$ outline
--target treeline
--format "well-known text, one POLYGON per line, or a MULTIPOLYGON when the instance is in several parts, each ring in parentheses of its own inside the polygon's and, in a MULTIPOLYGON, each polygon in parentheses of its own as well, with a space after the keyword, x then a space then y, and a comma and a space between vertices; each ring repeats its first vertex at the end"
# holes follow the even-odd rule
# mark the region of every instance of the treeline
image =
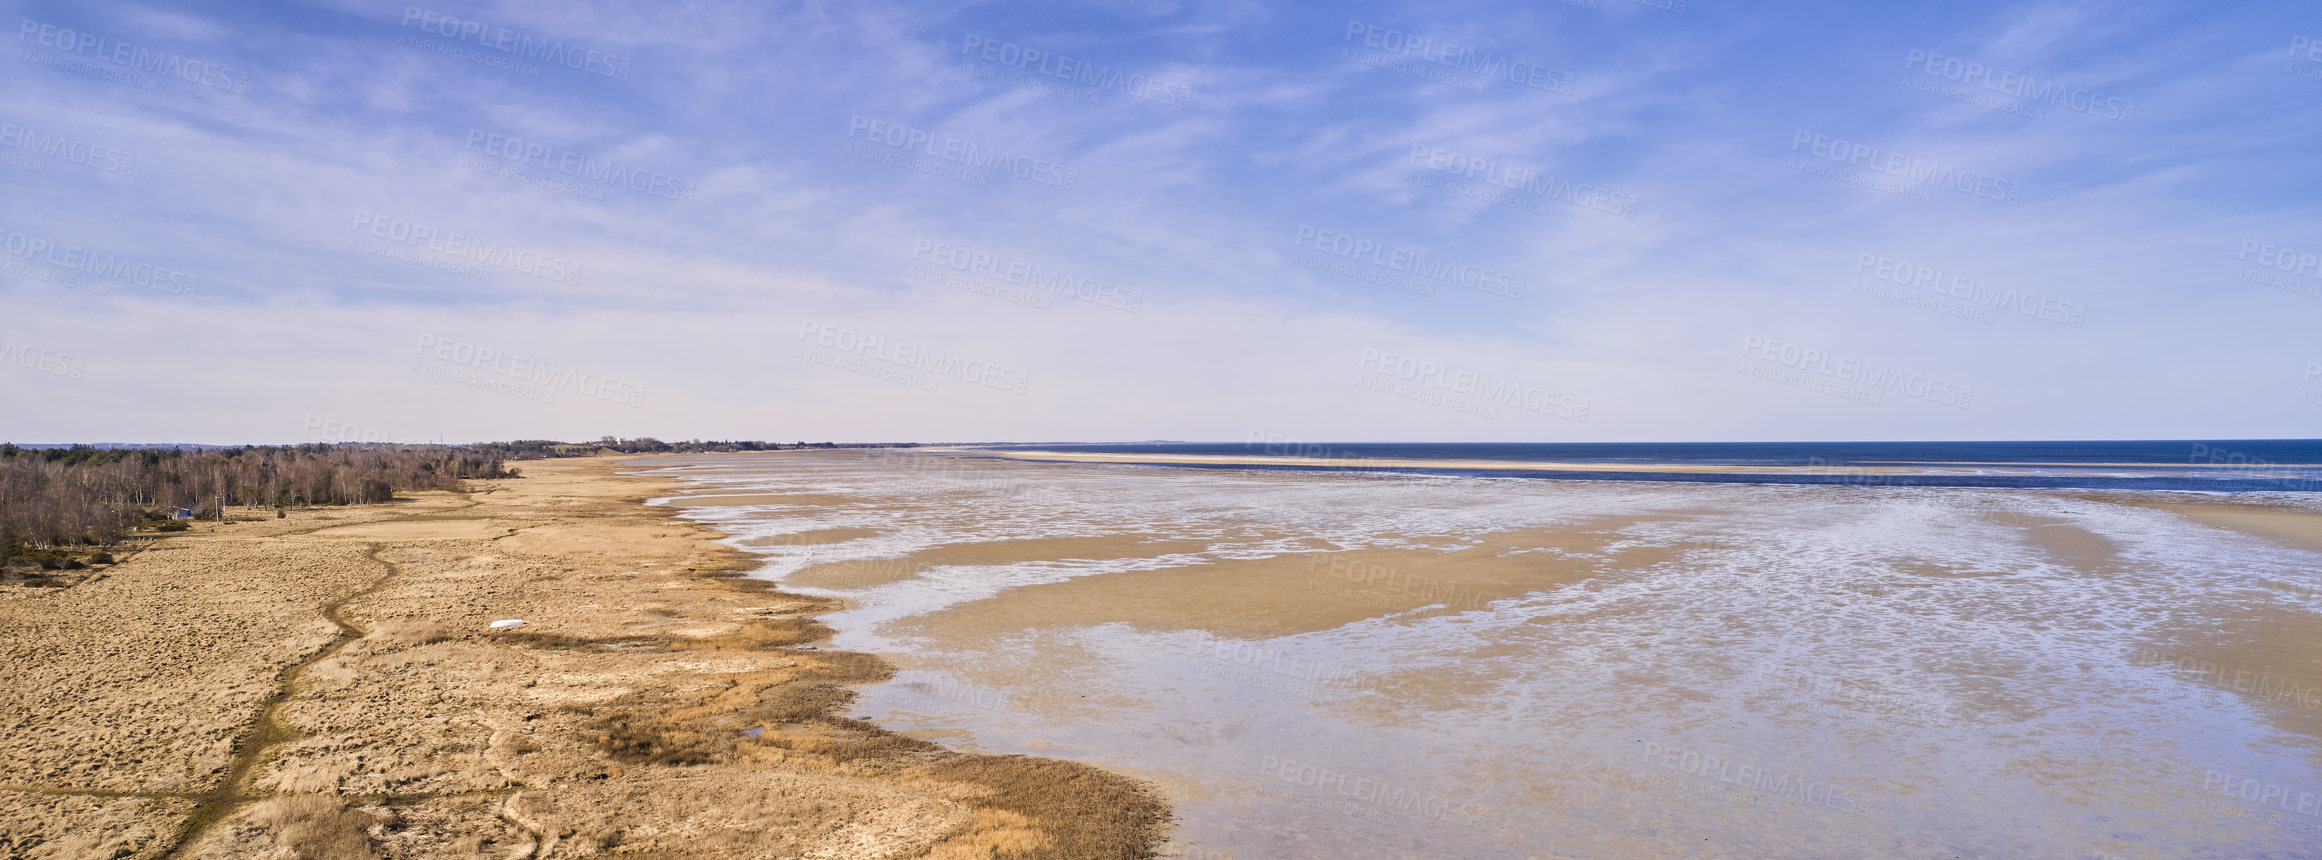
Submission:
POLYGON ((158 526, 180 517, 217 517, 233 507, 270 510, 383 502, 407 490, 457 489, 459 479, 519 477, 508 461, 622 453, 702 453, 874 447, 910 447, 914 443, 781 443, 761 441, 663 441, 649 437, 626 439, 608 436, 595 442, 573 443, 539 440, 453 445, 347 443, 228 448, 112 447, 27 448, 0 443, 0 564, 14 555, 68 547, 112 547, 140 526, 158 526))
POLYGON ((0 561, 21 550, 76 546, 113 547, 138 526, 179 516, 219 516, 228 508, 270 509, 383 502, 404 490, 455 489, 460 478, 515 477, 500 457, 473 448, 421 445, 394 446, 355 444, 193 449, 133 448, 26 448, 0 443, 0 561))
POLYGON ((858 443, 806 442, 784 443, 749 440, 709 441, 698 440, 667 442, 650 437, 628 439, 606 436, 595 442, 569 443, 546 440, 524 440, 478 444, 466 447, 508 460, 538 459, 560 457, 591 456, 603 453, 719 453, 815 449, 881 447, 912 447, 917 443, 858 443))

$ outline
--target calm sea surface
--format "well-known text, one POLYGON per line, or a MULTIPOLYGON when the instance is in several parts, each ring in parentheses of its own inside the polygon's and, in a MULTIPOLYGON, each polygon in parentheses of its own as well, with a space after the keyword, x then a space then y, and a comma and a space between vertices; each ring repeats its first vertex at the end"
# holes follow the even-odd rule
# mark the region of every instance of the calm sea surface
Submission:
POLYGON ((2322 491, 2322 440, 2224 440, 2216 441, 1686 443, 1309 443, 1305 442, 1054 444, 989 447, 1080 453, 1319 458, 1350 461, 1343 464, 1285 464, 1254 467, 1306 470, 1352 470, 1567 480, 1632 480, 1677 482, 1831 484, 2021 488, 2137 489, 2215 492, 2322 491), (1380 460, 1484 460, 1517 463, 1601 464, 1601 470, 1515 473, 1467 469, 1382 466, 1361 461, 1380 460), (1695 473, 1691 474, 1623 472, 1623 466, 1674 465, 1787 467, 1796 471, 1780 474, 1695 473), (1891 467, 1922 467, 1919 474, 1894 474, 1891 467))

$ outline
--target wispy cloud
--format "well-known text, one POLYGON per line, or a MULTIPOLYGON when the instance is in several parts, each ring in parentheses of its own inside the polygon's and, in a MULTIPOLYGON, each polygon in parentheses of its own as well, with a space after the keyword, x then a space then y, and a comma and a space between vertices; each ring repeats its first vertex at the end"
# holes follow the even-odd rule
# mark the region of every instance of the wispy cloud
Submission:
POLYGON ((288 441, 310 414, 452 439, 629 434, 790 438, 1243 438, 1255 428, 1319 439, 1639 439, 2313 435, 2315 412, 2294 389, 2322 308, 2322 279, 2295 260, 2319 252, 2309 116, 2322 96, 2322 62, 2302 74, 2290 35, 2322 36, 2322 20, 2290 3, 2170 12, 2119 4, 1919 4, 1828 14, 1689 4, 1680 13, 1612 0, 1596 5, 1486 3, 1326 10, 1250 2, 1094 5, 1033 19, 999 5, 804 4, 321 3, 266 11, 210 4, 13 4, 0 128, 0 334, 82 347, 82 378, 0 371, 0 400, 48 407, 9 410, 0 437, 288 441), (1754 337, 1973 385, 1972 409, 1895 397, 1875 406, 1737 372, 1754 337), (453 338, 646 386, 643 408, 578 397, 529 400, 413 367, 420 337, 453 338), (1391 351, 1587 400, 1587 421, 1516 409, 1495 418, 1360 386, 1364 350, 1391 351), (1032 384, 907 386, 798 355, 806 324, 843 326, 931 355, 1025 370, 1032 384), (984 262, 958 271, 929 268, 933 243, 984 262), (1524 285, 1517 298, 1474 287, 1477 271, 1524 285), (2081 309, 2075 325, 2043 318, 2043 300, 2081 309), (155 288, 154 272, 199 280, 193 291, 155 288), (1635 201, 1632 212, 1591 204, 1591 193, 1635 201))

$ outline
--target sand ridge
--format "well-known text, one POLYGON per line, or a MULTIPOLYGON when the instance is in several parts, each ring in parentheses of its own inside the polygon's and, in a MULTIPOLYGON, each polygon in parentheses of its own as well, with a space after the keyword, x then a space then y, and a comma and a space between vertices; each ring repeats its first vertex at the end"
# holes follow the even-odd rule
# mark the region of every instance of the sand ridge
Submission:
POLYGON ((1497 600, 1567 585, 1591 576, 1658 561, 1663 554, 1649 550, 1605 551, 1623 529, 1645 517, 1610 517, 1561 529, 1528 529, 1477 536, 1464 545, 1418 548, 1335 550, 1244 559, 1220 559, 1154 570, 1101 574, 1015 589, 995 597, 960 604, 906 621, 898 628, 910 634, 986 640, 1026 627, 1061 627, 1117 622, 1148 629, 1197 629, 1228 637, 1260 639, 1333 629, 1362 620, 1392 615, 1409 620, 1482 609, 1497 600))
MULTIPOLYGON (((1201 541, 1166 541, 1151 535, 1112 535, 1095 537, 1042 538, 941 544, 901 556, 812 564, 784 578, 783 583, 812 588, 841 589, 863 588, 912 578, 929 569, 947 565, 980 565, 1096 559, 1151 558, 1179 552, 1196 552, 1209 546, 1201 541)), ((789 541, 786 535, 744 544, 754 546, 813 545, 806 541, 789 541)))

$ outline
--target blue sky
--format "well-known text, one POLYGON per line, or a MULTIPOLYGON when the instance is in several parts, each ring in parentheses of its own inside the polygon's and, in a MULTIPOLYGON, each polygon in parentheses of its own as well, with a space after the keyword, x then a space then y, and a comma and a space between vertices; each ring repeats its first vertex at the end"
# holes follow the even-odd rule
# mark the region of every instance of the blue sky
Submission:
POLYGON ((1310 7, 1263 3, 979 4, 7 4, 0 111, 0 436, 15 440, 327 441, 632 436, 859 440, 1667 440, 2314 437, 2322 423, 2322 220, 2313 131, 2322 89, 2322 9, 2305 4, 1804 4, 1597 1, 1310 7))

